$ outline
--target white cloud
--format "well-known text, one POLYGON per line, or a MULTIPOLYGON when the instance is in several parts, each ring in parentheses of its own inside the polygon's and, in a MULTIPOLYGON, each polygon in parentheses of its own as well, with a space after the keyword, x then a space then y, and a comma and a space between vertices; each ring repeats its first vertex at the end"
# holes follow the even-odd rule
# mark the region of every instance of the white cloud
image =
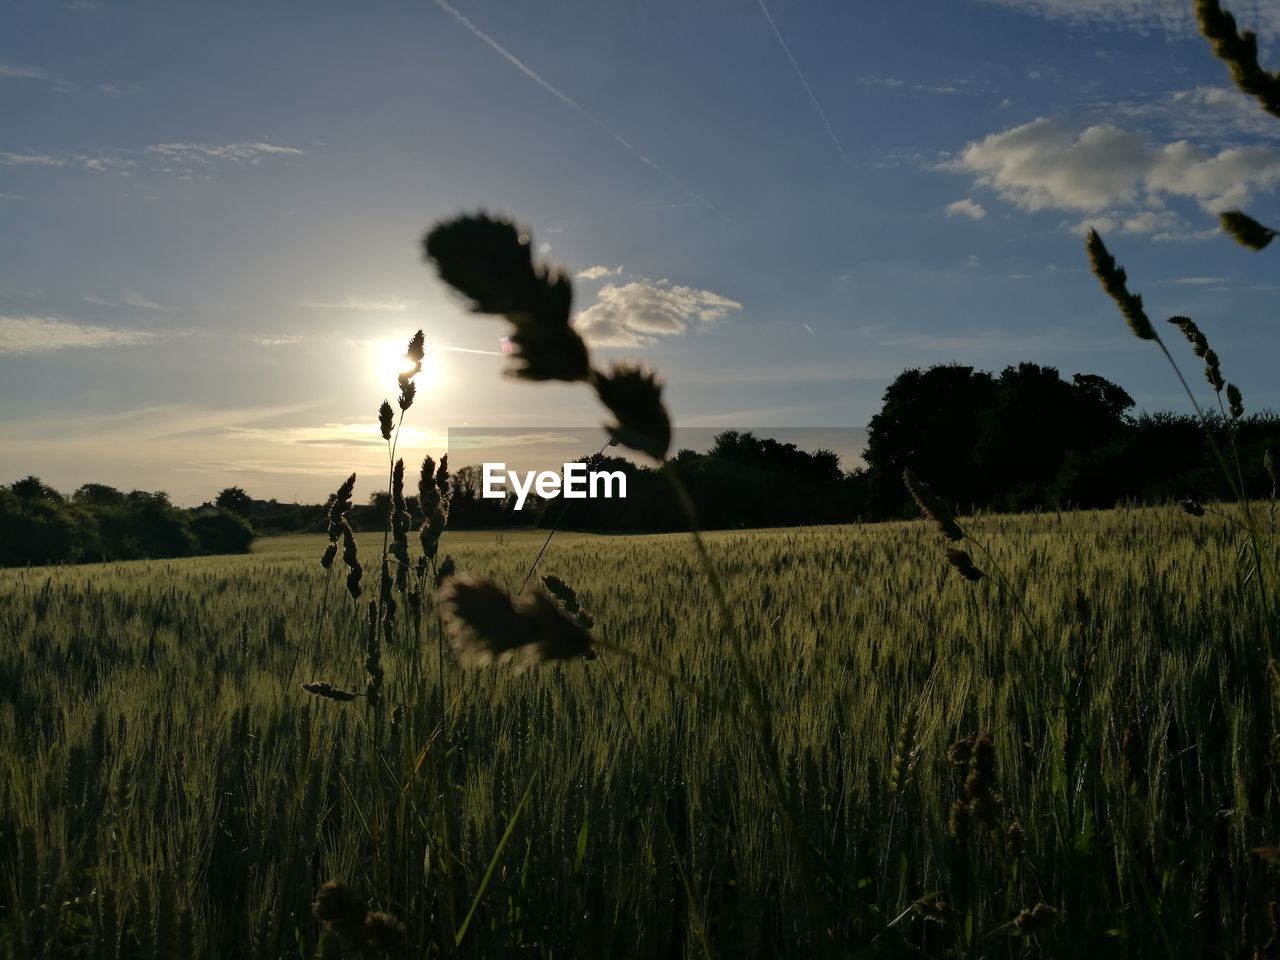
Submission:
POLYGON ((653 342, 657 337, 683 334, 692 325, 706 326, 724 318, 729 312, 741 309, 742 304, 709 291, 671 284, 666 281, 639 280, 622 285, 608 284, 599 291, 595 304, 578 314, 574 322, 577 330, 594 346, 633 346, 653 342))
POLYGON ((1094 230, 1101 234, 1108 234, 1116 229, 1117 223, 1114 218, 1107 216, 1094 216, 1081 221, 1071 228, 1071 232, 1078 236, 1085 236, 1090 230, 1094 230))
POLYGON ((72 323, 57 317, 39 316, 0 316, 0 354, 24 354, 70 348, 119 346, 136 344, 152 339, 152 334, 140 331, 124 330, 95 325, 72 323))
POLYGON ((1225 149, 1214 155, 1184 140, 1154 148, 1145 136, 1108 124, 1093 125, 1077 133, 1059 119, 1041 118, 970 144, 945 168, 967 172, 1008 200, 1027 210, 1064 209, 1098 214, 1119 205, 1159 208, 1162 194, 1193 198, 1211 213, 1244 203, 1253 189, 1265 189, 1280 181, 1280 151, 1264 146, 1225 149))
POLYGON ((1160 232, 1167 233, 1179 230, 1182 226, 1182 221, 1178 216, 1169 211, 1144 210, 1125 219, 1121 225, 1123 232, 1130 234, 1148 234, 1160 232))
POLYGON ((4 61, 0 61, 0 77, 19 79, 44 79, 48 76, 44 71, 34 68, 14 65, 4 61))
MULTIPOLYGON (((1191 4, 1185 0, 984 0, 988 3, 1055 20, 1142 31, 1160 31, 1191 36, 1195 31, 1195 22, 1191 4)), ((1228 5, 1241 27, 1252 29, 1264 36, 1280 34, 1280 13, 1273 0, 1232 0, 1228 5)))
POLYGON ((376 298, 349 297, 336 301, 305 301, 301 305, 305 307, 314 309, 370 311, 405 312, 420 302, 415 300, 403 300, 395 296, 376 298))
POLYGON ((279 335, 277 336, 259 336, 254 338, 254 342, 262 346, 270 347, 277 346, 298 344, 304 339, 299 335, 279 335))
POLYGON ((115 173, 127 176, 138 167, 137 162, 129 157, 117 154, 98 154, 94 155, 82 155, 74 158, 74 162, 87 170, 105 173, 115 173))
POLYGON ((575 278, 582 280, 594 280, 606 277, 619 275, 622 271, 622 266, 610 267, 599 265, 594 265, 576 273, 575 278))
POLYGON ((986 210, 982 205, 968 198, 953 202, 945 208, 947 217, 963 216, 975 220, 979 220, 986 216, 986 210))
POLYGON ((1201 276, 1189 276, 1175 279, 1169 282, 1178 285, 1212 285, 1226 283, 1230 282, 1230 278, 1201 276))
POLYGON ((8 193, 0 193, 0 201, 20 201, 25 199, 24 195, 8 193))

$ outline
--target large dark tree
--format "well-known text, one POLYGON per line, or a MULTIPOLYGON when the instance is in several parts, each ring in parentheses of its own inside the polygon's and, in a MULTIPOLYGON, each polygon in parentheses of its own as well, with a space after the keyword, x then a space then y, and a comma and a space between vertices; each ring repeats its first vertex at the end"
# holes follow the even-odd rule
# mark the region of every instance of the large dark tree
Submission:
POLYGON ((901 481, 902 470, 909 467, 954 501, 965 504, 987 501, 991 490, 975 468, 974 455, 981 429, 981 417, 994 401, 996 386, 993 376, 965 365, 953 364, 903 371, 885 391, 882 409, 868 423, 868 440, 864 458, 869 467, 869 509, 876 514, 892 514, 905 504, 901 481))
POLYGON ((251 512, 253 500, 245 490, 237 486, 231 486, 219 492, 215 500, 215 506, 247 518, 251 512))
POLYGON ((1065 382, 1055 368, 1026 363, 1008 367, 997 377, 960 364, 905 371, 886 390, 882 411, 871 419, 868 429, 866 496, 871 515, 892 515, 906 503, 899 476, 906 466, 931 483, 939 493, 964 509, 976 506, 1022 509, 1058 502, 1060 474, 1068 463, 1077 478, 1067 485, 1088 487, 1090 498, 1105 496, 1082 461, 1115 441, 1128 426, 1127 413, 1135 402, 1121 387, 1093 374, 1079 374, 1065 382))

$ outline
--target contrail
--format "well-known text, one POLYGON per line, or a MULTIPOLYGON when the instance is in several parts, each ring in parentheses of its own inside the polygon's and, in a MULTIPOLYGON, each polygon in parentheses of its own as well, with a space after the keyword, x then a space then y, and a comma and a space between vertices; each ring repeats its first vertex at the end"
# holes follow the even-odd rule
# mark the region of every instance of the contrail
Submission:
POLYGON ((501 352, 439 345, 433 345, 434 349, 452 352, 459 352, 463 353, 496 356, 502 357, 508 355, 501 352))
POLYGON ((436 4, 462 26, 496 52, 527 77, 532 80, 558 100, 591 122, 615 141, 637 160, 664 176, 695 200, 710 209, 716 209, 709 201, 695 192, 673 175, 643 153, 589 110, 546 80, 503 47, 445 0, 433 0, 436 4))
POLYGON ((845 152, 817 98, 806 79, 790 49, 781 34, 763 0, 757 0, 760 9, 772 30, 781 47, 820 118, 829 136, 836 148, 842 162, 847 162, 845 152))

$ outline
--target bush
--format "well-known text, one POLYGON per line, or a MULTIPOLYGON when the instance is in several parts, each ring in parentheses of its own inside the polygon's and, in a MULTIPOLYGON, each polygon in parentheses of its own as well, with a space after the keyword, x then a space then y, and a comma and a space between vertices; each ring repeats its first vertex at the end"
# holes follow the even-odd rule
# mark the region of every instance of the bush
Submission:
POLYGON ((249 552, 254 536, 254 530, 246 519, 227 509, 220 509, 216 512, 197 516, 191 521, 190 527, 198 543, 198 552, 202 554, 232 554, 249 552))

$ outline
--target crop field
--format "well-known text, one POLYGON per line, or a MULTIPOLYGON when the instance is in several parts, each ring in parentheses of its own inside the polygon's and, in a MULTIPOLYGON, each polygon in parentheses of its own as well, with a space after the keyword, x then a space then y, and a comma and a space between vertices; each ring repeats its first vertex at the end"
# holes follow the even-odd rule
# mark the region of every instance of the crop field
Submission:
MULTIPOLYGON (((311 680, 363 691, 364 612, 319 565, 323 536, 265 539, 247 556, 0 571, 0 955, 18 957, 332 957, 369 955, 323 932, 311 904, 325 881, 346 882, 404 926, 408 957, 1245 956, 1267 946, 1276 870, 1252 851, 1280 842, 1273 726, 1274 674, 1230 526, 1168 507, 971 519, 967 528, 1008 578, 968 582, 947 566, 938 532, 925 522, 708 534, 706 542, 762 694, 763 715, 745 690, 707 579, 688 536, 556 536, 538 568, 569 583, 594 619, 597 659, 463 668, 451 657, 430 598, 383 649, 382 707, 310 697, 298 685, 311 680), (782 777, 769 775, 771 743, 782 777)), ((446 533, 441 543, 460 568, 517 592, 544 535, 446 533)), ((361 552, 377 556, 381 536, 360 535, 361 552)))

